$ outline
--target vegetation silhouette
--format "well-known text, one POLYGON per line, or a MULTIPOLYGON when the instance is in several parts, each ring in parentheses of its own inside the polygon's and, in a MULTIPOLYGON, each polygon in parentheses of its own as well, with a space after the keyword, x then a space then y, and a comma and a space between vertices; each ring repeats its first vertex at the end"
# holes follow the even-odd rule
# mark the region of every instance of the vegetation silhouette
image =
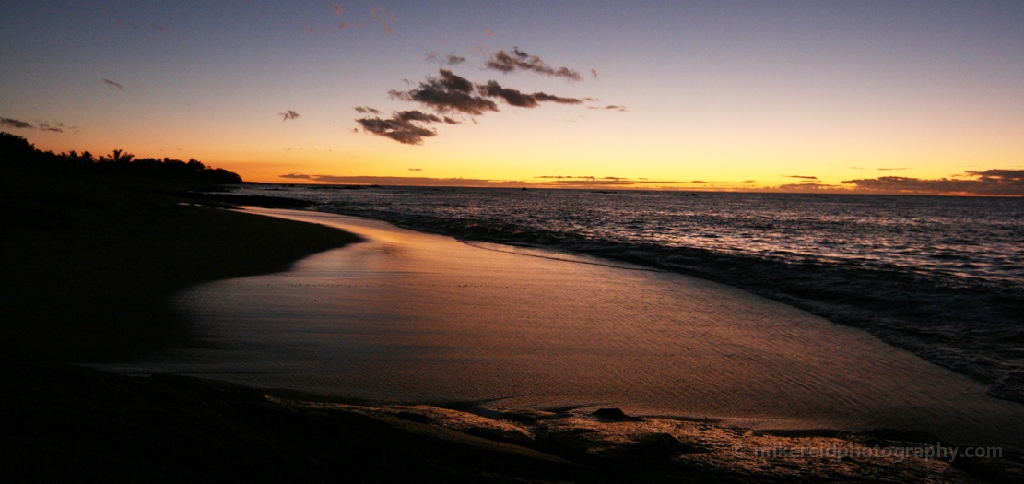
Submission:
MULTIPOLYGON (((243 181, 235 172, 208 168, 198 160, 140 159, 120 148, 101 158, 87 152, 54 153, 38 150, 24 138, 0 132, 0 182, 5 188, 0 194, 0 226, 5 227, 0 242, 0 286, 0 358, 67 361, 113 360, 145 354, 170 345, 191 344, 195 328, 167 303, 171 293, 208 280, 281 271, 305 255, 336 247, 354 239, 352 235, 325 227, 209 208, 243 201, 219 200, 214 192, 224 191, 223 184, 243 181)), ((249 205, 262 200, 243 200, 249 205)))
POLYGON ((23 137, 0 132, 0 171, 21 175, 28 173, 71 176, 93 174, 97 175, 157 180, 184 181, 221 184, 228 183, 242 183, 241 177, 236 173, 227 170, 210 168, 200 161, 193 159, 186 161, 168 158, 159 159, 149 158, 138 158, 122 149, 114 149, 109 156, 96 157, 88 151, 80 153, 73 151, 56 154, 51 151, 39 151, 23 137))

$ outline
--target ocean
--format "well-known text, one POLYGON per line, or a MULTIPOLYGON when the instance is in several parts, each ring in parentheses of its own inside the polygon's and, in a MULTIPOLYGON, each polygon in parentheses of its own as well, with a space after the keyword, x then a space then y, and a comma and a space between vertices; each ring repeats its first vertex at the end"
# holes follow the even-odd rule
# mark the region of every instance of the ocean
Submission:
POLYGON ((1024 403, 1024 211, 1024 199, 1014 198, 766 194, 690 192, 406 187, 369 187, 358 189, 334 186, 244 185, 236 189, 237 194, 282 196, 315 202, 314 210, 384 220, 401 227, 453 236, 460 240, 494 243, 492 250, 542 249, 556 257, 580 254, 691 275, 738 287, 825 317, 834 322, 863 328, 886 343, 909 350, 923 358, 987 384, 992 395, 1024 403))

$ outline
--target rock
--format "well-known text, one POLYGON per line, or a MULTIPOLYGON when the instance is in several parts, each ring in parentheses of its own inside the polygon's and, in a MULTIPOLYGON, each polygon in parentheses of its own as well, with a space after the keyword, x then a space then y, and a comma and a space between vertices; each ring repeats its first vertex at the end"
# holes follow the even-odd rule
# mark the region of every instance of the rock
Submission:
POLYGON ((616 407, 609 407, 607 408, 600 408, 593 412, 591 415, 597 418, 608 420, 629 420, 633 421, 640 420, 640 418, 628 416, 620 409, 616 407))

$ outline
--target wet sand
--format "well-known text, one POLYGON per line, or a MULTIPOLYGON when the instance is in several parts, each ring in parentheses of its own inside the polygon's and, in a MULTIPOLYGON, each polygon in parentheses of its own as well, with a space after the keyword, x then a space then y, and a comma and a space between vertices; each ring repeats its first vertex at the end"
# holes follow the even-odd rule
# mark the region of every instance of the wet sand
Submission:
POLYGON ((463 244, 450 238, 398 229, 383 222, 317 213, 253 208, 254 213, 319 223, 358 234, 367 241, 304 258, 286 273, 224 280, 201 285, 178 296, 177 306, 206 330, 204 348, 173 349, 147 361, 96 367, 133 373, 175 372, 253 385, 385 402, 446 402, 456 400, 489 400, 488 407, 497 409, 569 406, 617 406, 633 414, 712 418, 752 428, 890 428, 929 431, 946 440, 1021 443, 1024 427, 1024 407, 985 395, 985 386, 884 344, 861 330, 837 325, 797 309, 708 281, 572 256, 525 250, 492 244, 463 244))

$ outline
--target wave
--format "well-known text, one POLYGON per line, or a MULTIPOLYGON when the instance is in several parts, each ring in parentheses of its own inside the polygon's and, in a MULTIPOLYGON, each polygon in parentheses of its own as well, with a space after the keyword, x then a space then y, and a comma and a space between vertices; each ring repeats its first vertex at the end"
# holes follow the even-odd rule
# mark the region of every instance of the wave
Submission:
POLYGON ((594 239, 578 234, 547 230, 533 230, 499 220, 453 219, 375 210, 343 204, 324 204, 317 209, 340 214, 382 219, 404 228, 448 235, 464 241, 488 242, 574 253, 665 270, 731 285, 802 309, 837 323, 862 328, 889 344, 912 351, 920 357, 990 385, 989 394, 1024 404, 1024 358, 1018 347, 1024 336, 1020 323, 1024 310, 1024 298, 1014 285, 978 279, 964 278, 951 279, 879 264, 873 266, 804 260, 794 262, 781 253, 768 257, 723 253, 701 248, 667 246, 655 243, 630 243, 594 239))

